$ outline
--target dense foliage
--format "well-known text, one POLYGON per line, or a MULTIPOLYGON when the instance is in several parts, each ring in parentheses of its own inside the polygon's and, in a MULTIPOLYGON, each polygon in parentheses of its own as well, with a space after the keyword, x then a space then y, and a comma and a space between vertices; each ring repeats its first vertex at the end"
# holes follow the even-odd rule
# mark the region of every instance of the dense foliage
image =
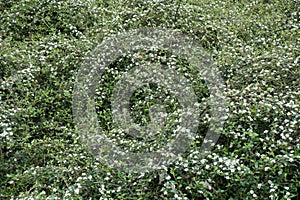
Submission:
MULTIPOLYGON (((190 1, 156 0, 133 0, 129 1, 113 0, 63 0, 8 0, 0 2, 0 188, 0 199, 295 199, 300 199, 300 114, 300 2, 296 0, 221 1, 215 0, 190 1), (213 151, 204 157, 200 157, 199 151, 209 119, 209 114, 203 115, 198 137, 188 150, 183 158, 159 171, 141 174, 128 174, 112 169, 94 157, 85 147, 75 130, 72 112, 72 92, 76 73, 85 57, 105 38, 120 32, 144 26, 178 29, 188 35, 196 37, 204 48, 212 54, 215 64, 220 71, 227 87, 225 93, 228 98, 227 119, 221 136, 213 151)), ((117 73, 107 74, 99 85, 97 107, 100 123, 108 132, 113 130, 110 123, 109 98, 117 73)), ((132 102, 135 115, 140 123, 147 123, 149 112, 143 110, 153 102, 146 102, 145 96, 157 97, 157 93, 153 92, 154 86, 137 91, 132 102)), ((123 58, 112 66, 112 71, 118 71, 125 65, 140 62, 138 57, 129 61, 123 58)), ((209 95, 203 83, 197 79, 195 89, 198 96, 205 98, 209 95)), ((183 69, 186 63, 178 58, 158 53, 158 57, 165 55, 168 62, 183 69)), ((130 148, 130 139, 123 134, 110 136, 130 148)), ((170 108, 170 112, 178 106, 175 99, 174 108, 170 108)), ((160 94, 166 92, 156 88, 160 94)))

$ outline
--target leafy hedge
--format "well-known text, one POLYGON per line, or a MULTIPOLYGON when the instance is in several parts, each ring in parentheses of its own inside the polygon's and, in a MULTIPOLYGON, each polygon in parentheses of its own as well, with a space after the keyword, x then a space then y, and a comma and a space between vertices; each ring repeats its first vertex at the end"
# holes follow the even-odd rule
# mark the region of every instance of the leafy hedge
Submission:
MULTIPOLYGON (((90 0, 86 1, 74 0, 60 1, 40 0, 0 1, 0 83, 0 199, 291 199, 295 200, 300 198, 300 145, 299 141, 300 125, 300 81, 300 5, 299 1, 265 1, 207 1, 136 0, 128 1, 114 0, 104 1, 90 0), (102 163, 86 150, 75 130, 72 113, 72 92, 76 74, 84 59, 104 38, 123 31, 146 26, 180 29, 184 33, 196 37, 204 48, 213 55, 215 64, 220 71, 227 87, 225 93, 229 100, 227 109, 228 117, 220 138, 213 151, 203 158, 198 154, 209 119, 205 114, 202 119, 203 129, 199 129, 197 138, 187 151, 184 157, 163 170, 142 174, 128 174, 114 170, 102 163)), ((110 95, 109 90, 103 89, 103 94, 99 91, 98 110, 102 125, 109 131, 109 102, 101 101, 101 95, 110 95)), ((137 120, 147 120, 148 113, 142 110, 150 106, 146 103, 135 107, 144 114, 137 120)), ((114 82, 109 73, 105 84, 99 85, 100 89, 113 86, 114 82)), ((149 90, 136 94, 134 104, 149 94, 149 90)), ((111 67, 116 71, 128 63, 123 60, 111 67)), ((173 63, 184 68, 187 64, 176 58, 173 63)), ((197 95, 207 96, 206 89, 198 91, 197 95)), ((118 142, 129 141, 121 135, 118 142)), ((204 84, 199 82, 199 88, 204 84)))

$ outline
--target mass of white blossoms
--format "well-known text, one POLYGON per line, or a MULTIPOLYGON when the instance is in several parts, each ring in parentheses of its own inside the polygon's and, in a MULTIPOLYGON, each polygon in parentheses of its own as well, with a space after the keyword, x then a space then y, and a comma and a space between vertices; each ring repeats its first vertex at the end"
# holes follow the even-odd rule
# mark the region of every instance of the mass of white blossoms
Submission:
POLYGON ((300 4, 298 0, 282 1, 207 1, 185 0, 181 1, 161 0, 133 0, 129 1, 113 0, 103 1, 91 0, 87 1, 79 0, 21 0, 19 1, 0 1, 0 199, 186 199, 287 199, 294 200, 300 198, 300 81, 300 43, 299 39, 300 21, 300 4), (176 135, 176 130, 180 130, 180 111, 182 107, 173 91, 169 91, 159 86, 149 86, 136 91, 131 100, 131 110, 135 120, 141 124, 147 124, 151 118, 149 110, 157 100, 165 100, 164 108, 167 112, 165 127, 158 133, 146 138, 134 138, 118 127, 112 119, 110 100, 113 89, 121 73, 146 61, 156 62, 177 70, 189 79, 198 98, 199 107, 203 112, 199 120, 199 128, 194 141, 182 156, 168 166, 162 166, 160 170, 143 174, 125 173, 113 169, 86 149, 76 131, 72 114, 72 95, 76 74, 83 61, 102 40, 120 32, 145 26, 152 27, 160 27, 179 30, 184 34, 195 37, 201 46, 212 55, 214 65, 219 71, 226 84, 224 91, 228 101, 225 116, 226 120, 218 141, 212 150, 203 155, 201 147, 208 127, 212 119, 208 102, 210 94, 203 80, 184 59, 161 50, 135 52, 114 62, 100 80, 96 90, 96 108, 100 125, 109 139, 127 152, 145 152, 157 150, 173 140, 176 135))

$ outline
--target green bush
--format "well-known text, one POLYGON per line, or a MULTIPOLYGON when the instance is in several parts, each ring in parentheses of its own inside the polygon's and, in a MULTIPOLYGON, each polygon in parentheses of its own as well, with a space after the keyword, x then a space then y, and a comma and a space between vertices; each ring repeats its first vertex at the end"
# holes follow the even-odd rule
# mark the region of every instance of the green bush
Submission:
MULTIPOLYGON (((299 36, 300 3, 296 1, 198 1, 142 0, 122 1, 117 0, 103 1, 91 0, 87 1, 73 0, 62 1, 36 0, 0 1, 0 4, 0 146, 0 199, 291 199, 295 200, 300 198, 300 156, 299 152, 300 102, 300 45, 299 36), (214 149, 204 157, 199 154, 204 135, 209 123, 209 113, 203 113, 197 137, 182 159, 176 161, 162 170, 143 174, 132 174, 113 170, 87 150, 76 132, 72 114, 72 94, 76 73, 82 64, 83 59, 105 38, 120 32, 146 26, 178 29, 188 35, 196 37, 201 45, 212 54, 215 64, 221 73, 227 87, 225 93, 228 98, 227 119, 220 138, 214 149)), ((110 133, 113 127, 109 101, 105 100, 111 98, 111 91, 117 79, 114 72, 120 71, 128 65, 138 64, 139 59, 135 59, 131 62, 124 57, 111 65, 111 73, 105 73, 104 81, 98 84, 97 103, 99 122, 108 135, 130 148, 132 138, 110 133)), ((162 95, 166 92, 154 86, 137 91, 132 100, 133 109, 140 124, 149 121, 149 107, 155 102, 146 100, 146 96, 162 95)), ((193 85, 199 100, 209 96, 205 83, 191 69, 187 69, 188 64, 178 57, 168 57, 162 52, 157 52, 158 62, 171 62, 196 80, 193 85)), ((146 141, 138 141, 134 144, 137 149, 153 144, 146 141)), ((176 102, 168 104, 170 113, 180 106, 176 102)), ((162 139, 160 145, 167 141, 162 139)))

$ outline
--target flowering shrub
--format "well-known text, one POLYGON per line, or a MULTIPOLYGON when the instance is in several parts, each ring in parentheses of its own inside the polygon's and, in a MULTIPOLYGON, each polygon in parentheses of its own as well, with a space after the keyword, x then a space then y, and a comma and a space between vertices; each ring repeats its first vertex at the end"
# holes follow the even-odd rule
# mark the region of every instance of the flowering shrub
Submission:
MULTIPOLYGON (((0 108, 0 199, 291 199, 295 200, 300 198, 300 144, 299 140, 300 126, 300 43, 299 39, 300 21, 300 1, 208 1, 134 0, 130 1, 112 0, 102 1, 90 0, 86 1, 74 0, 60 1, 40 0, 0 1, 0 108), (72 92, 76 73, 85 57, 105 38, 119 32, 145 26, 178 29, 185 34, 196 37, 201 45, 210 53, 226 84, 225 94, 228 98, 227 119, 219 140, 212 151, 203 156, 199 153, 205 131, 210 121, 209 111, 202 114, 196 138, 182 158, 158 171, 140 174, 126 173, 114 170, 87 151, 75 129, 72 113, 72 92)), ((100 124, 115 141, 126 148, 141 151, 145 148, 157 148, 169 139, 162 134, 159 143, 134 140, 114 128, 111 118, 109 99, 119 72, 129 65, 137 65, 154 53, 158 62, 176 66, 179 71, 194 80, 193 87, 200 102, 210 95, 201 77, 189 69, 186 61, 163 52, 141 52, 130 59, 124 57, 112 64, 110 72, 105 74, 97 89, 97 110, 100 124)), ((149 88, 143 88, 135 93, 131 99, 132 109, 137 121, 142 124, 149 121, 149 108, 157 98, 166 98, 167 91, 154 85, 149 88)), ((171 113, 181 107, 171 94, 167 108, 171 113)))

